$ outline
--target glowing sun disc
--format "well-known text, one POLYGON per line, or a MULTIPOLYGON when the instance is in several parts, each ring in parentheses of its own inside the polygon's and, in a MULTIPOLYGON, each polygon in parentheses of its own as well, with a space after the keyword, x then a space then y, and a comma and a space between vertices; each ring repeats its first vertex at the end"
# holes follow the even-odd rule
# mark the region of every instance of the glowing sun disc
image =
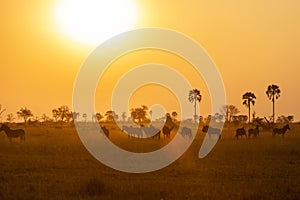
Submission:
POLYGON ((61 0, 58 4, 55 11, 55 17, 59 25, 65 34, 78 41, 85 44, 92 45, 97 45, 117 34, 132 29, 137 19, 137 12, 136 3, 132 0, 61 0))

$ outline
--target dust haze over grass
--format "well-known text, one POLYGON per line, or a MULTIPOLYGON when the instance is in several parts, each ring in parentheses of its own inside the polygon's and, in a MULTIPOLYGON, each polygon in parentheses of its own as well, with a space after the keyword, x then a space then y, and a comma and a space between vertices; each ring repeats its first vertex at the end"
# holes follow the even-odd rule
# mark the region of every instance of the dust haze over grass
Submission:
MULTIPOLYGON (((290 131, 284 137, 278 136, 272 137, 270 131, 261 132, 258 138, 235 140, 234 135, 235 127, 225 127, 222 134, 222 138, 208 156, 200 160, 197 156, 204 134, 199 131, 195 140, 187 152, 179 159, 168 167, 154 172, 142 174, 129 174, 116 171, 105 166, 91 156, 83 146, 74 128, 26 127, 26 141, 21 143, 17 138, 10 144, 4 133, 0 133, 0 199, 144 199, 253 199, 300 199, 300 193, 300 133, 300 125, 293 124, 290 131)), ((150 139, 143 140, 133 139, 128 140, 125 134, 116 129, 112 129, 111 133, 112 139, 115 143, 119 143, 133 151, 140 151, 141 147, 148 149, 159 148, 167 143, 169 139, 154 140, 150 139)))

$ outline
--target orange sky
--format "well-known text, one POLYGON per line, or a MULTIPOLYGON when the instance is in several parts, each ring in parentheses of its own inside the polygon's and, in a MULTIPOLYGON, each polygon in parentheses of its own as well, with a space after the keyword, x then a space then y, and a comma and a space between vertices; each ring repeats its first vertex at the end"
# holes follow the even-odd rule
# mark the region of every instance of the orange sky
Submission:
MULTIPOLYGON (((176 30, 193 38, 205 48, 217 65, 222 75, 226 90, 228 104, 233 104, 239 107, 242 114, 247 114, 247 109, 242 104, 241 95, 247 91, 256 93, 257 99, 254 109, 260 116, 271 116, 271 102, 266 98, 265 91, 268 84, 275 83, 279 85, 282 91, 281 97, 276 103, 276 113, 287 115, 294 114, 299 121, 300 113, 298 88, 300 69, 300 58, 298 54, 300 47, 300 2, 294 0, 282 1, 284 0, 220 1, 215 0, 209 1, 192 0, 188 1, 172 1, 146 0, 138 1, 139 17, 136 28, 145 27, 161 27, 176 30)), ((0 23, 1 29, 0 40, 1 94, 0 102, 7 110, 2 117, 4 121, 8 113, 15 113, 22 107, 26 106, 39 116, 43 113, 50 115, 52 109, 64 104, 71 105, 73 84, 81 64, 93 49, 94 47, 84 45, 70 38, 62 32, 55 21, 53 12, 55 5, 59 0, 53 1, 26 1, 17 0, 13 1, 1 1, 0 6, 0 23)), ((204 92, 201 108, 204 115, 209 113, 205 88, 198 88, 204 92)))

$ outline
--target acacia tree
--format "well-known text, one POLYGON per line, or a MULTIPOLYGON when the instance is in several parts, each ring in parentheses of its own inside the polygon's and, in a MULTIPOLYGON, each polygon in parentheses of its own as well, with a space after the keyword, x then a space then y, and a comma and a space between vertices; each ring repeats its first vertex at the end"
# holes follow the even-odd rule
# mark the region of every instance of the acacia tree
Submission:
POLYGON ((147 115, 148 107, 144 105, 140 106, 142 107, 134 108, 133 107, 130 111, 131 118, 133 121, 134 122, 139 125, 143 125, 149 123, 150 121, 149 117, 147 115))
POLYGON ((21 108, 17 113, 18 117, 23 118, 24 122, 25 126, 26 125, 27 119, 33 116, 32 111, 28 109, 25 107, 26 108, 21 108))
POLYGON ((275 100, 279 98, 280 96, 281 90, 280 92, 279 86, 278 86, 274 84, 270 85, 269 85, 267 89, 266 94, 270 101, 271 99, 273 106, 273 116, 272 114, 273 124, 275 121, 275 100))
POLYGON ((200 94, 200 90, 196 89, 193 89, 189 91, 189 95, 188 98, 191 103, 194 103, 194 120, 196 124, 197 118, 197 112, 196 110, 197 106, 197 102, 201 102, 202 98, 202 95, 200 94))
POLYGON ((254 107, 256 97, 254 93, 250 92, 246 92, 242 97, 243 101, 243 105, 245 105, 248 109, 248 118, 250 124, 250 117, 251 103, 254 107))
POLYGON ((53 109, 52 112, 53 116, 57 122, 58 119, 60 119, 62 123, 64 123, 62 122, 66 119, 69 119, 70 116, 72 116, 72 113, 68 107, 69 106, 63 105, 62 106, 56 109, 53 109))
POLYGON ((221 110, 221 112, 225 117, 225 122, 231 122, 233 116, 237 115, 240 111, 239 110, 236 106, 232 105, 224 105, 221 110))

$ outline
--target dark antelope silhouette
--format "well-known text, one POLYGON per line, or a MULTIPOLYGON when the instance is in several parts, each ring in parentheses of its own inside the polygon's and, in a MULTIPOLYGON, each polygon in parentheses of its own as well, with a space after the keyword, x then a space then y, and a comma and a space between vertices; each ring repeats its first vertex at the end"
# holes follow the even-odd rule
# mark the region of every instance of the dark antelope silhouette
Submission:
POLYGON ((170 137, 170 134, 174 127, 174 126, 171 128, 170 128, 166 126, 164 126, 162 130, 162 132, 164 135, 164 140, 166 137, 170 137))
POLYGON ((290 130, 290 128, 288 124, 286 125, 282 128, 274 128, 273 131, 273 136, 275 136, 277 134, 282 134, 283 137, 287 130, 290 130))
POLYGON ((244 128, 245 127, 241 128, 240 128, 236 130, 236 135, 235 136, 238 140, 239 135, 240 136, 242 137, 243 135, 247 138, 246 132, 244 128))
POLYGON ((218 139, 221 139, 221 130, 217 128, 210 127, 207 125, 202 128, 202 132, 207 133, 208 133, 209 137, 209 139, 211 139, 211 135, 216 135, 220 138, 218 139))
POLYGON ((4 131, 9 139, 10 142, 12 142, 12 138, 15 138, 20 137, 20 141, 25 141, 25 131, 22 129, 18 129, 14 130, 10 129, 7 125, 3 124, 2 125, 0 129, 0 133, 2 131, 4 131))
POLYGON ((252 129, 254 128, 250 128, 248 131, 248 137, 249 139, 252 134, 255 138, 259 135, 259 127, 260 126, 256 125, 256 128, 252 129))

